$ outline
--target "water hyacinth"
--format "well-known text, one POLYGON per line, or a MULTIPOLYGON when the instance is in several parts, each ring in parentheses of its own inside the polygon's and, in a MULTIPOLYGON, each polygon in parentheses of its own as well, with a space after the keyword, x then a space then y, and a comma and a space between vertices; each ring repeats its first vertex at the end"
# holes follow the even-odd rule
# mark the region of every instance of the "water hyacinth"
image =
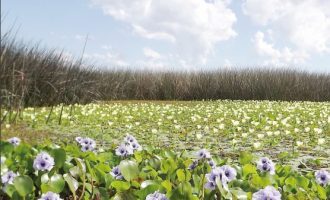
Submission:
POLYGON ((210 159, 208 162, 208 163, 213 170, 216 166, 215 162, 213 161, 215 160, 210 159))
POLYGON ((281 193, 272 186, 268 186, 263 189, 261 189, 257 192, 253 193, 252 198, 252 200, 281 200, 281 193))
POLYGON ((198 161, 196 160, 192 162, 188 167, 189 170, 191 170, 195 169, 198 165, 198 161))
POLYGON ((47 192, 46 194, 42 194, 41 198, 37 199, 40 200, 64 200, 60 198, 59 194, 58 194, 51 192, 47 192))
POLYGON ((257 163, 257 168, 262 172, 268 172, 272 175, 276 174, 275 173, 275 165, 270 159, 266 157, 262 157, 257 163))
POLYGON ((75 138, 76 142, 80 144, 81 143, 83 138, 81 137, 77 137, 75 138))
POLYGON ((130 143, 130 145, 134 152, 134 150, 135 150, 139 151, 143 149, 142 148, 137 141, 130 143))
POLYGON ((15 178, 17 175, 17 174, 12 171, 8 171, 2 175, 1 180, 4 185, 11 184, 13 184, 13 182, 15 178))
POLYGON ((168 200, 165 194, 159 193, 159 191, 155 191, 154 193, 147 195, 145 200, 168 200))
POLYGON ((49 155, 49 154, 45 152, 40 152, 36 157, 34 161, 33 166, 35 170, 45 171, 45 170, 49 171, 53 168, 55 163, 54 162, 54 158, 49 155))
POLYGON ((133 154, 133 152, 137 150, 137 151, 142 150, 142 148, 139 144, 135 137, 131 135, 127 135, 124 139, 124 143, 120 145, 116 148, 115 152, 117 156, 125 157, 133 154))
POLYGON ((84 152, 88 151, 92 151, 94 150, 96 146, 96 142, 93 139, 86 137, 87 138, 77 137, 75 139, 78 143, 79 144, 81 145, 81 150, 84 152))
POLYGON ((128 143, 132 143, 137 142, 137 141, 134 136, 130 135, 127 135, 124 139, 125 142, 128 143))
POLYGON ((233 168, 227 165, 223 165, 225 166, 220 167, 224 172, 225 175, 228 180, 228 182, 229 182, 235 179, 237 174, 236 170, 233 168))
POLYGON ((319 170, 315 172, 315 176, 316 180, 317 183, 323 186, 328 186, 326 185, 330 184, 330 173, 325 170, 319 170))
POLYGON ((202 149, 198 151, 197 154, 197 158, 200 159, 210 159, 211 157, 211 156, 210 152, 205 149, 202 149))
POLYGON ((11 137, 13 138, 9 138, 8 141, 10 143, 14 145, 14 146, 18 146, 20 144, 21 140, 17 137, 11 137))
POLYGON ((211 172, 205 175, 208 182, 203 186, 207 189, 214 190, 217 184, 216 182, 218 178, 220 180, 225 190, 228 190, 228 186, 227 184, 236 178, 237 173, 235 169, 227 165, 225 165, 221 167, 217 167, 213 169, 212 170, 211 172))
POLYGON ((130 145, 122 144, 116 148, 115 153, 117 156, 126 157, 126 156, 131 155, 133 154, 133 150, 131 146, 130 145))
POLYGON ((130 145, 133 150, 133 151, 137 150, 139 150, 137 151, 142 150, 142 148, 134 136, 130 135, 127 135, 124 139, 124 141, 125 143, 130 145))
POLYGON ((112 176, 114 178, 118 180, 123 179, 123 177, 121 173, 120 168, 117 166, 113 168, 110 173, 112 176))

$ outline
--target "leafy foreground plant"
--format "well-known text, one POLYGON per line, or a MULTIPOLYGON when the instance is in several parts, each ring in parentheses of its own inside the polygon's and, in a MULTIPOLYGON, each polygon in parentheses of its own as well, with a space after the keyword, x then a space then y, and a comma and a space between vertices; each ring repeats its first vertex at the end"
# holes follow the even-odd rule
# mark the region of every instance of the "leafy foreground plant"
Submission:
POLYGON ((157 149, 149 147, 142 148, 133 136, 125 136, 124 142, 115 149, 106 151, 97 148, 95 140, 88 138, 76 138, 77 144, 64 144, 60 146, 53 144, 48 144, 33 146, 23 143, 17 138, 12 138, 7 141, 1 141, 1 175, 2 187, 0 195, 1 199, 39 199, 43 200, 76 199, 135 199, 160 200, 173 199, 178 200, 187 199, 254 199, 258 200, 265 199, 330 199, 330 173, 325 170, 310 172, 303 174, 293 170, 288 166, 276 164, 266 157, 255 158, 250 153, 242 152, 239 159, 239 163, 228 163, 227 159, 211 155, 207 150, 203 149, 195 153, 184 151, 178 153, 165 149, 157 149))

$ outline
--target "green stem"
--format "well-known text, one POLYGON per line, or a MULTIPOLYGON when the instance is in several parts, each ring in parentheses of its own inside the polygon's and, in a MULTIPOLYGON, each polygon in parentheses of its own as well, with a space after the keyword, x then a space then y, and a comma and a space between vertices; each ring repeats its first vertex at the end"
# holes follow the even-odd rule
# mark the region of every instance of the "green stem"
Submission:
POLYGON ((205 173, 205 164, 203 161, 202 172, 202 178, 200 190, 200 195, 198 195, 202 198, 199 198, 203 200, 204 199, 204 195, 205 191, 204 193, 205 188, 204 187, 205 173))

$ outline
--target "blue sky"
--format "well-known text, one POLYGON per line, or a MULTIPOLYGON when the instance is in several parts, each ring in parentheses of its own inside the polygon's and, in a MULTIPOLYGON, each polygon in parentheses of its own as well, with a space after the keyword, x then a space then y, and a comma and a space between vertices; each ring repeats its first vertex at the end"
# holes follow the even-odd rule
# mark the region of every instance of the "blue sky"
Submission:
POLYGON ((78 58, 81 54, 87 34, 88 39, 84 57, 86 61, 105 68, 123 68, 129 66, 136 69, 163 70, 171 69, 180 70, 215 69, 221 67, 286 67, 318 72, 330 72, 330 2, 323 0, 268 0, 186 0, 182 1, 172 0, 161 1, 151 0, 72 0, 68 1, 62 0, 51 1, 47 0, 2 0, 1 11, 5 18, 1 31, 4 32, 15 24, 19 38, 32 44, 38 42, 47 48, 55 48, 66 51, 65 56, 78 58))

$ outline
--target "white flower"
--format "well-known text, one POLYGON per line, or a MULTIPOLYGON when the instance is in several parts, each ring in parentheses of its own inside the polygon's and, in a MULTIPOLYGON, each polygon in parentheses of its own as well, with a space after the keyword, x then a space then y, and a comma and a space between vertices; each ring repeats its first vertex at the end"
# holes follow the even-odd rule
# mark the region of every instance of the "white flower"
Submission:
POLYGON ((304 143, 301 141, 297 141, 296 143, 298 147, 302 146, 304 143))
POLYGON ((264 134, 259 134, 256 136, 260 139, 264 138, 264 134))
POLYGON ((154 134, 156 134, 158 132, 157 129, 153 129, 150 131, 154 134))
POLYGON ((253 145, 253 146, 255 149, 259 149, 261 147, 261 143, 259 142, 255 142, 253 145))
POLYGON ((318 144, 321 145, 325 143, 325 139, 323 138, 319 138, 318 140, 318 144))

